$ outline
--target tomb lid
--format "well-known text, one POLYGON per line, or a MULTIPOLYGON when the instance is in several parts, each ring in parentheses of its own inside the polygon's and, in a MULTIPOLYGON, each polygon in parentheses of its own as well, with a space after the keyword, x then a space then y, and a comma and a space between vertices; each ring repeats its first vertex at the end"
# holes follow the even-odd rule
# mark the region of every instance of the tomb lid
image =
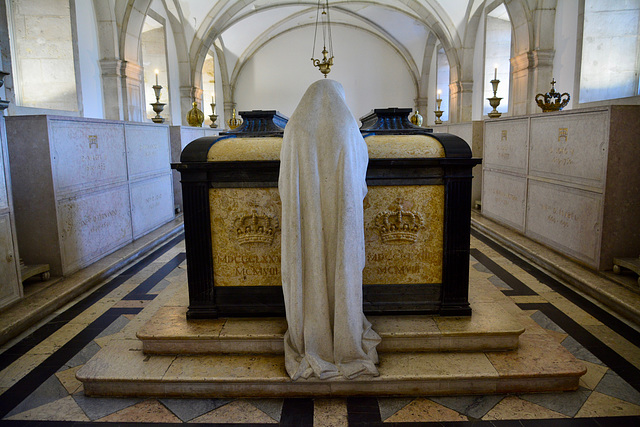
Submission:
POLYGON ((275 136, 282 136, 284 131, 288 118, 275 110, 253 110, 249 111, 240 111, 239 114, 243 121, 239 127, 229 131, 219 133, 223 136, 228 135, 237 135, 245 138, 275 136))
MULTIPOLYGON (((373 135, 377 136, 378 143, 382 146, 385 140, 383 136, 393 136, 389 139, 398 147, 391 151, 396 153, 405 140, 408 145, 406 154, 399 156, 403 158, 426 157, 468 158, 472 156, 470 146, 461 138, 452 134, 440 133, 433 133, 432 129, 416 126, 409 121, 409 115, 413 110, 409 108, 391 107, 382 109, 374 109, 368 114, 360 118, 363 125, 359 128, 366 140, 371 140, 368 136, 373 135), (419 146, 420 136, 424 136, 426 140, 435 139, 440 143, 444 151, 444 155, 428 155, 431 149, 427 149, 426 154, 419 146)), ((390 155, 384 157, 392 157, 390 155)))

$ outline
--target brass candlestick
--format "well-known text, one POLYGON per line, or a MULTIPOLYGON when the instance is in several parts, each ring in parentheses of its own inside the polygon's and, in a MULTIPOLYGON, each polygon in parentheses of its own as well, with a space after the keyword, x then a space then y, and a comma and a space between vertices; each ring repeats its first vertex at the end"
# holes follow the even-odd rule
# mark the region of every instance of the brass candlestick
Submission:
POLYGON ((215 123, 218 117, 215 113, 215 103, 211 103, 212 113, 209 117, 211 121, 210 127, 213 128, 217 128, 218 125, 215 123))
POLYGON ((490 105, 494 109, 487 114, 491 118, 497 118, 501 116, 501 113, 497 111, 497 107, 498 107, 502 98, 496 96, 497 92, 498 85, 500 81, 495 76, 494 79, 490 81, 493 87, 493 97, 486 99, 489 101, 490 105))
POLYGON ((440 119, 443 114, 443 112, 441 109, 440 111, 442 99, 438 98, 436 98, 436 109, 434 112, 436 117, 435 124, 441 124, 443 123, 441 119, 440 119))
POLYGON ((159 99, 161 95, 162 86, 157 84, 152 86, 154 90, 156 99, 156 103, 151 103, 153 110, 157 115, 151 119, 154 123, 164 123, 165 119, 159 115, 164 110, 165 103, 160 103, 159 99))

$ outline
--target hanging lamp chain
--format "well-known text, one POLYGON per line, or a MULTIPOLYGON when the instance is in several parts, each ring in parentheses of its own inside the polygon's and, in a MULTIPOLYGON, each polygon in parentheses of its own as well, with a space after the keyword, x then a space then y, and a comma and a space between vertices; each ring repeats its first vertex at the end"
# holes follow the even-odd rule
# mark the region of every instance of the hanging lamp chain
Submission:
POLYGON ((329 11, 328 0, 322 1, 323 0, 318 0, 318 4, 316 12, 316 22, 314 34, 314 40, 311 60, 314 66, 318 67, 320 71, 324 76, 325 78, 330 71, 333 64, 333 53, 330 16, 329 15, 329 11), (318 26, 319 22, 322 27, 323 37, 323 48, 322 53, 323 57, 322 60, 314 59, 315 50, 317 38, 318 26), (329 51, 327 51, 327 36, 329 40, 329 51), (322 7, 322 13, 320 11, 322 7))

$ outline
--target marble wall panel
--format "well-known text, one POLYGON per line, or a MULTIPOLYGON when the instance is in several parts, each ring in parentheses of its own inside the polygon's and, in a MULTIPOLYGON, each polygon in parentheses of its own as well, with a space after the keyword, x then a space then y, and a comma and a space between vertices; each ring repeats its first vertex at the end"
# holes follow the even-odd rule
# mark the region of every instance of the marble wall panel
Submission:
POLYGON ((497 220, 510 226, 519 231, 524 232, 525 222, 525 209, 527 185, 527 180, 525 177, 502 173, 495 171, 484 169, 483 174, 482 213, 487 216, 497 220))
POLYGON ((603 198, 601 194, 547 182, 530 180, 528 195, 527 227, 526 234, 550 246, 570 255, 594 268, 598 268, 600 248, 600 239, 602 225, 600 221, 602 208, 603 198))
MULTIPOLYGON (((1 149, 4 145, 3 141, 0 141, 0 212, 6 209, 8 209, 9 205, 8 201, 7 182, 5 175, 4 159, 3 150, 1 149)), ((3 132, 3 129, 0 127, 0 136, 3 132)), ((0 126, 2 125, 0 122, 0 126)))
POLYGON ((518 173, 527 173, 528 135, 528 119, 523 119, 509 120, 487 121, 485 123, 483 161, 484 168, 493 168, 518 173))
POLYGON ((149 125, 138 125, 126 123, 125 128, 129 179, 138 179, 147 176, 170 170, 171 157, 169 135, 169 129, 167 126, 149 125))
POLYGON ((140 181, 130 184, 131 204, 131 211, 133 238, 137 238, 174 218, 174 209, 172 183, 172 177, 169 173, 156 177, 140 181))
POLYGON ((127 177, 127 164, 123 128, 122 124, 102 123, 91 121, 50 120, 50 141, 54 176, 57 196, 103 185, 126 181, 127 177))
POLYGON ((600 188, 604 188, 605 181, 604 176, 606 167, 607 149, 608 120, 606 111, 583 114, 566 114, 531 118, 531 141, 529 174, 537 176, 552 178, 576 184, 580 184, 600 188))
POLYGON ((61 252, 64 276, 70 274, 128 243, 132 241, 132 235, 129 190, 127 183, 115 187, 58 200, 57 205, 61 252))
POLYGON ((181 150, 185 148, 188 144, 194 140, 205 136, 205 131, 203 128, 185 127, 180 127, 181 146, 181 150))
POLYGON ((9 212, 0 216, 0 307, 6 306, 20 297, 20 293, 17 266, 15 260, 17 255, 14 251, 11 222, 9 212))

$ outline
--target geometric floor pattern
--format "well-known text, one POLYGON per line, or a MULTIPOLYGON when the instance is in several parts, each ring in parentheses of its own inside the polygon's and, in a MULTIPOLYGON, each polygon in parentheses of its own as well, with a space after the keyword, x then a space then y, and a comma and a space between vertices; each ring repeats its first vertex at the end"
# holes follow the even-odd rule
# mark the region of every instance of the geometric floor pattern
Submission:
POLYGON ((127 269, 116 274, 95 290, 84 295, 16 342, 12 342, 0 348, 0 425, 83 425, 95 422, 116 424, 133 423, 156 424, 207 423, 213 425, 349 426, 416 426, 420 425, 449 426, 640 426, 640 332, 596 304, 571 290, 557 280, 474 231, 471 240, 470 286, 479 281, 488 281, 512 299, 515 304, 588 367, 587 374, 581 378, 579 390, 573 392, 476 396, 383 398, 365 397, 314 399, 170 399, 92 398, 84 396, 82 384, 75 379, 75 372, 112 339, 130 328, 138 328, 148 320, 147 306, 160 302, 171 289, 186 282, 186 264, 183 235, 179 236, 127 269))

